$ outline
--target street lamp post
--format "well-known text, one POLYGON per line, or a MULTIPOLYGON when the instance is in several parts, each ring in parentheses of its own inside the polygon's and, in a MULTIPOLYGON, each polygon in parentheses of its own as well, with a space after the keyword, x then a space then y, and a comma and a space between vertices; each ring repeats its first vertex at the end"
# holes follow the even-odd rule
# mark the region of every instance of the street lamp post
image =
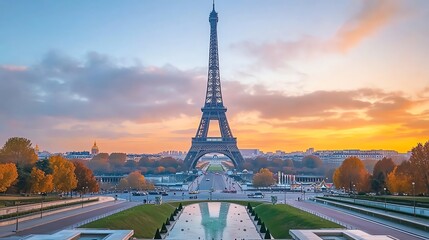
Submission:
POLYGON ((41 199, 41 203, 40 214, 40 218, 44 217, 43 216, 43 203, 44 197, 42 192, 41 199))
POLYGON ((286 193, 287 195, 286 187, 285 185, 284 194, 284 203, 287 204, 287 200, 286 193))
POLYGON ((415 193, 415 182, 412 182, 413 192, 413 211, 415 217, 416 214, 416 208, 415 193))
POLYGON ((356 196, 356 191, 355 193, 356 189, 356 185, 354 183, 353 185, 353 191, 352 189, 353 193, 354 201, 355 204, 356 196))
POLYGON ((16 225, 15 232, 18 232, 19 226, 19 211, 18 206, 15 201, 16 207, 16 225))
POLYGON ((385 210, 386 208, 386 204, 387 206, 386 201, 386 188, 384 188, 384 204, 385 202, 384 206, 385 204, 385 210))
POLYGON ((81 196, 81 208, 83 208, 83 197, 84 187, 82 187, 81 196))

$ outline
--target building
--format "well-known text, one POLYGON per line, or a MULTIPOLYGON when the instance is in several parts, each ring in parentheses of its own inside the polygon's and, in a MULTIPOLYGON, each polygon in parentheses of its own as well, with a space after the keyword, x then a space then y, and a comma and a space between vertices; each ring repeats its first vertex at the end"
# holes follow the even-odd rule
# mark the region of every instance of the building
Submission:
POLYGON ((240 149, 240 151, 244 158, 245 157, 255 157, 261 154, 260 150, 258 149, 240 149))
POLYGON ((34 150, 37 155, 40 151, 39 147, 36 143, 36 145, 34 149, 34 150))
POLYGON ((64 155, 65 158, 68 159, 77 159, 88 160, 92 159, 93 155, 88 151, 74 151, 70 152, 66 152, 64 155))
POLYGON ((96 143, 96 141, 94 141, 94 144, 92 148, 91 149, 91 154, 93 155, 97 155, 99 153, 99 149, 96 143))

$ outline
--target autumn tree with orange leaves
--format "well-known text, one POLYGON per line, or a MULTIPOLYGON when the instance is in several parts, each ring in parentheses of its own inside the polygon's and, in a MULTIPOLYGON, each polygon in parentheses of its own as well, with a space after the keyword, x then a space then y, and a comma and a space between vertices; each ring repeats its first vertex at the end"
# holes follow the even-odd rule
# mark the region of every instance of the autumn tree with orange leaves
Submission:
POLYGON ((270 170, 266 168, 262 168, 259 172, 254 175, 253 180, 252 182, 254 187, 268 187, 274 184, 275 182, 275 178, 274 180, 273 174, 270 170))
POLYGON ((99 190, 99 186, 91 169, 88 168, 83 162, 79 161, 74 161, 72 162, 75 168, 74 172, 76 176, 77 180, 77 185, 75 189, 73 190, 80 192, 86 192, 84 191, 91 192, 98 192, 99 190))
POLYGON ((419 143, 415 148, 412 149, 412 153, 410 159, 410 165, 412 172, 413 180, 415 183, 415 189, 417 193, 424 193, 429 195, 429 141, 424 144, 419 143))
POLYGON ((369 174, 365 168, 364 164, 359 158, 355 157, 350 157, 345 159, 339 168, 336 169, 333 175, 333 181, 337 189, 344 188, 350 191, 369 191, 369 174))
POLYGON ((399 166, 395 166, 392 172, 388 174, 387 181, 387 188, 388 188, 390 192, 397 193, 405 193, 412 194, 412 177, 411 166, 409 161, 403 161, 399 166))
POLYGON ((391 172, 388 176, 388 187, 391 192, 399 193, 418 194, 429 194, 429 141, 424 144, 424 145, 420 143, 412 149, 411 154, 409 161, 404 161, 391 172), (413 181, 415 184, 415 191, 413 191, 413 181))
POLYGON ((6 163, 4 164, 0 164, 0 192, 5 192, 15 181, 18 177, 18 174, 16 166, 14 163, 6 163))
MULTIPOLYGON (((154 187, 152 183, 147 182, 143 175, 138 171, 133 171, 135 172, 130 173, 126 179, 126 183, 129 185, 127 186, 133 188, 131 189, 144 190, 153 189, 154 187)), ((125 183, 124 181, 123 185, 125 183)))
POLYGON ((31 172, 30 175, 30 191, 33 193, 40 193, 51 192, 53 189, 53 176, 50 174, 45 174, 45 172, 35 167, 33 167, 31 172))
POLYGON ((53 176, 54 189, 60 192, 69 192, 73 189, 75 189, 77 185, 77 181, 76 176, 74 172, 75 170, 75 166, 69 161, 63 157, 58 155, 56 156, 51 156, 49 159, 50 166, 53 172, 52 174, 53 176))

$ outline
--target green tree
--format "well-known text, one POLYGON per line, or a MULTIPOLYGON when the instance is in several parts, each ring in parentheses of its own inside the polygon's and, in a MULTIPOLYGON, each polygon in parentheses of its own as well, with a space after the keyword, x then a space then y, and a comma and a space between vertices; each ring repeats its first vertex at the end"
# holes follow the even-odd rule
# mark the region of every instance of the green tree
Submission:
POLYGON ((387 177, 389 173, 393 171, 395 165, 392 159, 390 158, 383 158, 383 159, 377 162, 374 167, 373 172, 371 183, 371 186, 374 191, 379 192, 385 187, 386 187, 387 177))
POLYGON ((111 153, 109 157, 108 156, 108 160, 112 169, 122 168, 124 165, 126 161, 127 157, 125 153, 111 153))
POLYGON ((4 164, 0 164, 0 192, 4 192, 15 182, 18 177, 18 174, 16 166, 14 163, 6 163, 4 164))
POLYGON ((52 156, 49 158, 50 166, 53 172, 53 179, 54 187, 57 191, 64 192, 69 192, 73 189, 75 189, 77 185, 77 181, 76 176, 74 172, 75 168, 74 164, 69 161, 63 157, 61 156, 55 155, 57 156, 52 156))
POLYGON ((314 155, 307 155, 309 156, 305 156, 302 160, 302 166, 308 168, 315 169, 321 168, 323 164, 322 160, 318 157, 314 155))
POLYGON ((52 169, 50 167, 49 163, 49 159, 42 159, 38 161, 37 161, 35 165, 38 169, 42 170, 45 174, 52 174, 52 169))
POLYGON ((154 160, 149 158, 150 157, 144 156, 139 160, 139 166, 144 167, 150 168, 154 167, 154 160))
POLYGON ((124 167, 125 167, 132 171, 133 169, 134 171, 137 167, 137 162, 133 160, 129 160, 125 162, 124 167))
POLYGON ((109 154, 107 153, 99 153, 90 160, 88 164, 89 168, 93 170, 95 172, 101 173, 105 173, 110 171, 109 156, 109 154))
POLYGON ((262 157, 258 156, 253 162, 254 168, 257 169, 265 168, 269 166, 269 162, 267 158, 266 157, 262 157))

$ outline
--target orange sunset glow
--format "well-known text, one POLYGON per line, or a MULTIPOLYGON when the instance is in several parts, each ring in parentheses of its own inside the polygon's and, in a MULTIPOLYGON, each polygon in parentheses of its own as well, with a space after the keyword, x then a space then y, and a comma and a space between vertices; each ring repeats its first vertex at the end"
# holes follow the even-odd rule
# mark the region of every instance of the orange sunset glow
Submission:
MULTIPOLYGON (((373 1, 363 0, 309 4, 293 1, 238 1, 233 3, 221 0, 216 3, 219 14, 218 32, 220 69, 223 99, 227 112, 228 121, 241 149, 259 149, 263 151, 301 151, 311 147, 318 150, 339 149, 386 149, 407 152, 419 142, 426 142, 429 137, 429 55, 428 41, 429 2, 390 0, 373 1)), ((164 5, 156 1, 143 1, 134 6, 122 6, 118 8, 108 4, 96 3, 98 11, 92 16, 86 5, 58 6, 61 17, 31 4, 0 7, 0 22, 8 23, 0 37, 5 40, 10 35, 19 36, 17 41, 7 40, 0 48, 0 143, 14 136, 26 137, 43 150, 54 152, 89 150, 95 139, 102 152, 157 153, 166 150, 188 151, 198 128, 206 90, 209 35, 209 25, 206 14, 212 5, 202 2, 186 1, 164 5), (29 12, 33 6, 40 10, 24 20, 35 23, 34 28, 24 27, 13 14, 29 12), (108 16, 114 11, 117 21, 108 16)))

